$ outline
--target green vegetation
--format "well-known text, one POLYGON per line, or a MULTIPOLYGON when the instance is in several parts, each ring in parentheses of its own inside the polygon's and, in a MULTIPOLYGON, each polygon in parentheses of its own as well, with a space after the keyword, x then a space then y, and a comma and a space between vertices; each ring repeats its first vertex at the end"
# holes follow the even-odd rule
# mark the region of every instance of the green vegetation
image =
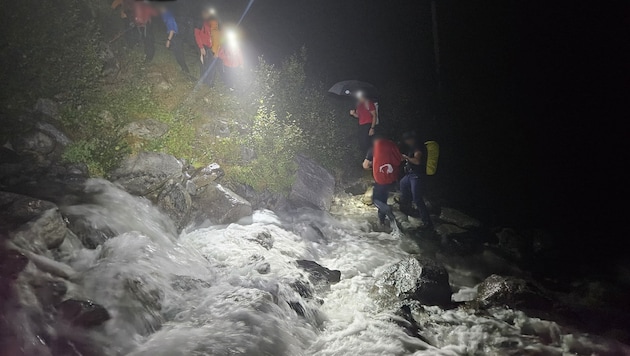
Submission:
MULTIPOLYGON (((5 110, 11 103, 20 107, 31 107, 37 97, 53 97, 63 103, 61 126, 74 141, 62 156, 66 161, 86 163, 93 176, 106 176, 126 155, 141 151, 156 151, 169 153, 197 167, 216 162, 224 166, 229 180, 250 185, 258 190, 287 191, 297 168, 293 158, 299 152, 320 162, 338 174, 354 159, 349 155, 355 123, 351 120, 337 118, 332 102, 326 97, 326 90, 321 84, 310 83, 305 73, 306 49, 290 57, 279 68, 260 60, 257 67, 245 69, 237 92, 230 92, 220 84, 213 88, 198 86, 195 80, 180 72, 170 52, 156 43, 157 54, 150 64, 144 64, 141 45, 128 46, 123 39, 114 42, 109 49, 115 55, 116 71, 105 76, 99 54, 103 47, 101 37, 113 38, 117 30, 95 25, 107 23, 114 14, 109 10, 96 22, 100 10, 90 9, 89 3, 81 0, 59 0, 64 6, 46 2, 33 6, 34 12, 27 15, 24 5, 16 5, 15 19, 31 18, 45 28, 45 36, 26 25, 23 37, 8 38, 20 54, 15 58, 2 58, 4 64, 16 61, 27 77, 42 83, 35 90, 14 77, 15 73, 5 66, 2 74, 10 74, 6 82, 12 86, 2 103, 5 110), (161 137, 143 138, 129 134, 128 124, 148 119, 159 121, 169 127, 161 137), (47 14, 54 14, 51 21, 45 21, 47 14)), ((189 65, 199 60, 191 48, 187 48, 189 65)), ((1 56, 16 56, 13 52, 1 56)))

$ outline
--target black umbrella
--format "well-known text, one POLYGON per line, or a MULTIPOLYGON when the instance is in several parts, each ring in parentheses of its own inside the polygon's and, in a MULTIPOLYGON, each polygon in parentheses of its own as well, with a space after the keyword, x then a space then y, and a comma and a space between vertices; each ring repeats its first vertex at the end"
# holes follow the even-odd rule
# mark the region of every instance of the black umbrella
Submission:
POLYGON ((368 97, 373 99, 377 97, 377 90, 375 86, 369 83, 356 80, 345 80, 347 81, 342 81, 335 84, 327 91, 336 95, 347 96, 355 95, 359 92, 368 97))

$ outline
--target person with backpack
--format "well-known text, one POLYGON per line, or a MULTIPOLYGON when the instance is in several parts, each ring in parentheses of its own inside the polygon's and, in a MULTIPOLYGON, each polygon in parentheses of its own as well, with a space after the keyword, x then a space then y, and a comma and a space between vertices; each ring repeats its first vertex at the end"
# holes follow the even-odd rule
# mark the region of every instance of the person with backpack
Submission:
POLYGON ((405 175, 400 182, 400 188, 401 194, 399 203, 401 212, 407 215, 416 215, 412 207, 412 202, 415 203, 420 218, 423 223, 422 230, 432 230, 434 226, 427 207, 424 201, 428 151, 424 145, 420 144, 414 132, 408 132, 402 135, 402 139, 406 147, 406 153, 401 156, 405 161, 405 175))
POLYGON ((368 152, 363 162, 363 168, 367 170, 372 170, 375 182, 373 189, 373 204, 377 207, 378 211, 379 227, 386 227, 388 222, 395 225, 395 218, 391 208, 387 203, 390 191, 394 183, 398 180, 399 171, 402 160, 402 155, 397 146, 394 142, 388 139, 381 133, 375 129, 372 136, 373 146, 368 152), (389 221, 385 220, 387 216, 389 221))
POLYGON ((166 6, 162 5, 159 9, 162 19, 166 26, 167 32, 167 36, 166 47, 172 50, 175 58, 184 73, 189 74, 189 70, 185 61, 183 49, 183 38, 180 38, 179 33, 179 29, 177 23, 173 14, 166 6))
POLYGON ((357 108, 350 111, 350 115, 358 119, 359 126, 359 130, 358 134, 359 138, 359 148, 363 155, 370 148, 371 138, 374 134, 378 121, 377 109, 375 103, 359 92, 357 95, 357 108))

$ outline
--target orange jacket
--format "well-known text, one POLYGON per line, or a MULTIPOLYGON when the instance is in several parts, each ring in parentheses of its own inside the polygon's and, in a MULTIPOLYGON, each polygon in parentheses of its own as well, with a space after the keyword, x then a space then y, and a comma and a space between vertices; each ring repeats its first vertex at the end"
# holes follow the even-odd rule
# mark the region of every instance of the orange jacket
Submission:
POLYGON ((214 55, 214 56, 218 56, 221 45, 221 32, 219 28, 219 22, 215 19, 213 19, 209 21, 210 32, 212 47, 212 51, 214 55))
POLYGON ((213 42, 211 34, 211 30, 210 25, 205 21, 201 29, 195 28, 194 31, 195 40, 199 49, 201 49, 205 47, 209 48, 213 48, 213 42))

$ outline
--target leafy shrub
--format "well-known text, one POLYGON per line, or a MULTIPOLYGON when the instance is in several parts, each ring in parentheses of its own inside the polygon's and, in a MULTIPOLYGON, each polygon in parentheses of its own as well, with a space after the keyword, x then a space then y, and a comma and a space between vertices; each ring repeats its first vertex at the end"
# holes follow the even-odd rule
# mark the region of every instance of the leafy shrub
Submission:
POLYGON ((0 75, 3 79, 1 97, 4 104, 17 104, 30 106, 37 97, 51 97, 58 94, 62 94, 69 99, 81 99, 94 88, 102 69, 99 46, 100 39, 99 30, 85 1, 77 0, 37 1, 31 0, 3 2, 3 19, 0 23, 1 40, 3 49, 0 53, 0 75))

